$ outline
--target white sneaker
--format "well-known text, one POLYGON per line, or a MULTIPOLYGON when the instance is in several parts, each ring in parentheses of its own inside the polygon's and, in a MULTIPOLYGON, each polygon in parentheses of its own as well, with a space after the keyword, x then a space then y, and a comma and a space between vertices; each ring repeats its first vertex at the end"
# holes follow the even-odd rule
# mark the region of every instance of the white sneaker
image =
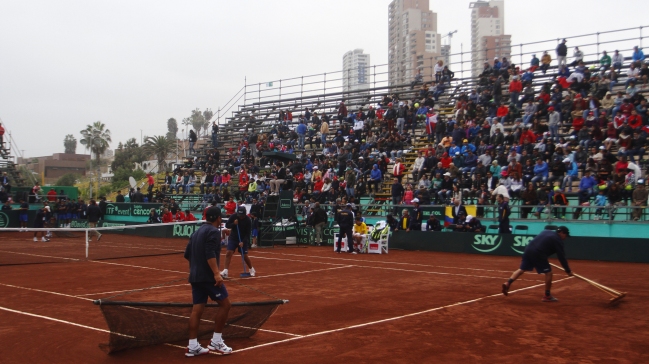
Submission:
POLYGON ((223 341, 216 343, 214 341, 210 341, 210 344, 208 345, 208 349, 215 352, 220 354, 223 355, 231 354, 232 352, 232 348, 228 347, 223 341))
POLYGON ((34 237, 33 240, 34 242, 38 242, 38 238, 36 237, 34 237))
POLYGON ((195 348, 191 349, 187 346, 185 356, 188 357, 192 357, 201 355, 208 354, 210 350, 199 345, 195 348))
POLYGON ((221 274, 222 278, 228 278, 228 269, 224 269, 220 274, 221 274))
POLYGON ((256 272, 254 268, 250 268, 249 272, 252 277, 254 277, 256 274, 256 272))
POLYGON ((48 238, 44 237, 42 237, 41 241, 44 242, 49 242, 50 240, 48 238))

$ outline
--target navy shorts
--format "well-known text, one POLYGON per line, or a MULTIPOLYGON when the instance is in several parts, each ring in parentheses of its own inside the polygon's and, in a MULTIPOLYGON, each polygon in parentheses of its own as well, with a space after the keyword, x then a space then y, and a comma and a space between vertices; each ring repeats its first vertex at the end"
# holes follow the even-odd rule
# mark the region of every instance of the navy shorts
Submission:
POLYGON ((253 237, 257 237, 258 235, 258 229, 253 229, 251 235, 253 237))
POLYGON ((239 247, 239 243, 235 241, 228 239, 227 250, 230 251, 238 251, 243 254, 248 254, 248 243, 244 241, 243 248, 239 247))
POLYGON ((20 222, 28 222, 28 215, 26 214, 20 214, 19 219, 20 222))
POLYGON ((521 270, 528 271, 536 270, 538 274, 543 274, 551 272, 551 267, 548 261, 547 257, 536 255, 531 253, 525 252, 522 257, 520 268, 521 270))
POLYGON ((228 293, 224 283, 219 287, 210 282, 199 282, 197 283, 191 283, 192 289, 192 296, 193 304, 203 304, 207 303, 208 296, 212 301, 223 300, 228 297, 228 293))

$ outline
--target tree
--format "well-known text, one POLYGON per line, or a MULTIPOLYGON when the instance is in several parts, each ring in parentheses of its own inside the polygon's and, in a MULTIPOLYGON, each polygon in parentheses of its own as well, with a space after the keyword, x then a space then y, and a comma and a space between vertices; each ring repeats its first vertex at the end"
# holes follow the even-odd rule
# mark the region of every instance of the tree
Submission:
POLYGON ((165 161, 168 155, 175 152, 176 146, 176 141, 167 139, 165 136, 156 136, 152 137, 149 137, 145 140, 144 149, 147 153, 155 156, 157 160, 158 164, 158 170, 166 171, 166 163, 165 161))
POLYGON ((177 138, 178 128, 178 124, 175 118, 172 118, 168 119, 167 124, 168 131, 165 137, 169 140, 175 141, 177 138))
POLYGON ((85 146, 86 150, 90 150, 95 155, 97 171, 97 193, 100 189, 101 173, 100 169, 101 161, 101 155, 109 148, 110 142, 112 142, 110 130, 106 129, 105 125, 100 120, 91 125, 87 125, 86 129, 80 131, 82 138, 79 142, 85 146))
POLYGON ((135 138, 130 138, 123 144, 120 142, 116 151, 115 152, 115 157, 111 165, 111 169, 114 171, 121 168, 126 168, 132 171, 135 167, 134 163, 138 163, 141 164, 144 160, 148 159, 148 155, 141 146, 139 146, 135 138))
POLYGON ((213 116, 213 112, 209 109, 206 109, 203 113, 198 108, 191 111, 191 116, 183 119, 182 124, 188 127, 191 127, 196 132, 197 136, 201 136, 201 131, 202 129, 206 135, 209 126, 210 121, 213 116))
POLYGON ((76 181, 80 179, 80 176, 76 174, 69 173, 62 176, 56 181, 55 185, 58 186, 74 186, 76 182, 76 181))
POLYGON ((64 140, 64 146, 66 155, 67 154, 75 154, 76 152, 77 145, 77 141, 72 134, 67 134, 64 140))

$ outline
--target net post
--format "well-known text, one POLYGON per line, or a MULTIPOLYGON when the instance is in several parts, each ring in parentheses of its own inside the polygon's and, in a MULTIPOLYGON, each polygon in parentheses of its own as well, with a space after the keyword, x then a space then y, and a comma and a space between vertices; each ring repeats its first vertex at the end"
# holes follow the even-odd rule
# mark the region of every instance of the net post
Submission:
POLYGON ((89 253, 89 232, 87 228, 85 231, 85 255, 86 259, 88 259, 89 253))

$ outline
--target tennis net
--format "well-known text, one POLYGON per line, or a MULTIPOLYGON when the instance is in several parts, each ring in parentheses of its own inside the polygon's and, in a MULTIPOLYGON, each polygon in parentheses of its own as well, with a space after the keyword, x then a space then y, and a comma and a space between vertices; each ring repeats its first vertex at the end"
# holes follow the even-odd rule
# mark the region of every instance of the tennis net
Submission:
POLYGON ((13 228, 0 228, 0 266, 7 265, 37 264, 46 263, 68 263, 89 260, 98 260, 178 254, 182 254, 191 235, 201 224, 201 222, 177 222, 179 223, 136 225, 106 226, 111 224, 104 223, 102 227, 92 228, 87 227, 73 228, 27 228, 23 229, 13 228))

